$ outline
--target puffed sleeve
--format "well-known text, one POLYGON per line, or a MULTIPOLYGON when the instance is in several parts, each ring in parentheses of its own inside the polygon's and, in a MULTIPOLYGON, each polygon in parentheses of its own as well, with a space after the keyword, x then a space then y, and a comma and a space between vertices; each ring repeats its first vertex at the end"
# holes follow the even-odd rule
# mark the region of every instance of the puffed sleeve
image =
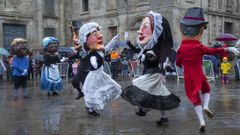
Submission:
POLYGON ((97 69, 98 65, 96 56, 92 56, 90 59, 90 62, 92 66, 96 69, 97 69))

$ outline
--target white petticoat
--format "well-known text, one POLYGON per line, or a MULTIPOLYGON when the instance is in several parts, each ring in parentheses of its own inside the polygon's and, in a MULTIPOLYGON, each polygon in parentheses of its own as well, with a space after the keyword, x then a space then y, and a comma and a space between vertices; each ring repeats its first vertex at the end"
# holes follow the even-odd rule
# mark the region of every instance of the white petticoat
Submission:
POLYGON ((171 94, 164 84, 164 82, 165 80, 161 74, 156 73, 154 74, 146 74, 141 76, 137 78, 132 81, 134 86, 136 86, 142 90, 146 91, 147 92, 150 94, 160 96, 167 96, 171 94))
POLYGON ((108 75, 104 72, 102 68, 97 69, 99 70, 90 71, 87 76, 83 85, 83 86, 82 90, 84 94, 84 98, 86 107, 91 108, 98 110, 102 110, 107 102, 108 101, 110 101, 119 97, 122 91, 121 88, 121 86, 116 82, 108 75))

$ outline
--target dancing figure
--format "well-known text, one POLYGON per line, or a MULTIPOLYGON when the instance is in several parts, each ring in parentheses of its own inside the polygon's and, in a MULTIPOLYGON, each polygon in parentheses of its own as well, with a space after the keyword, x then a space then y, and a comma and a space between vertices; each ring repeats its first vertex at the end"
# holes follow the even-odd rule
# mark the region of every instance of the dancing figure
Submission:
POLYGON ((139 47, 138 48, 134 46, 128 41, 127 43, 131 50, 138 54, 139 61, 144 65, 143 75, 137 78, 132 81, 133 84, 124 89, 121 95, 122 97, 133 105, 138 106, 140 110, 136 114, 140 116, 145 116, 147 111, 150 109, 155 109, 160 110, 161 114, 160 120, 156 122, 158 126, 169 121, 165 113, 165 110, 173 109, 179 106, 180 101, 179 97, 178 97, 170 92, 165 85, 165 80, 162 74, 161 69, 159 65, 164 62, 170 53, 171 49, 173 45, 172 36, 169 23, 166 18, 157 13, 150 11, 143 19, 140 27, 138 31, 138 38, 137 42, 139 47))

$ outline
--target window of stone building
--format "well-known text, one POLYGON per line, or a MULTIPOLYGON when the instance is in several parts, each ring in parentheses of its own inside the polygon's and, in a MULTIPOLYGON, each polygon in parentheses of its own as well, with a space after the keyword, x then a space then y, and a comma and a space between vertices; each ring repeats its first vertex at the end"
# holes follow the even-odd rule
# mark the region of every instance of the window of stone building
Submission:
POLYGON ((231 13, 232 13, 232 9, 233 1, 231 0, 227 0, 226 3, 226 12, 231 13))
POLYGON ((88 0, 82 0, 82 11, 89 11, 89 4, 88 0))
POLYGON ((240 11, 240 1, 238 0, 236 2, 236 12, 239 13, 240 11))
POLYGON ((224 33, 233 33, 233 23, 229 22, 224 22, 224 33))
POLYGON ((195 3, 196 0, 184 0, 188 3, 195 3))
POLYGON ((108 27, 108 40, 110 41, 117 33, 117 26, 111 26, 113 27, 108 27))
POLYGON ((55 28, 44 28, 44 37, 51 36, 52 37, 56 37, 56 32, 55 28))
POLYGON ((223 7, 222 8, 223 4, 223 1, 222 0, 218 0, 218 10, 220 10, 221 11, 223 7))
POLYGON ((44 0, 44 14, 47 15, 55 15, 55 0, 44 0))
POLYGON ((214 0, 208 0, 208 8, 212 9, 213 8, 214 0))

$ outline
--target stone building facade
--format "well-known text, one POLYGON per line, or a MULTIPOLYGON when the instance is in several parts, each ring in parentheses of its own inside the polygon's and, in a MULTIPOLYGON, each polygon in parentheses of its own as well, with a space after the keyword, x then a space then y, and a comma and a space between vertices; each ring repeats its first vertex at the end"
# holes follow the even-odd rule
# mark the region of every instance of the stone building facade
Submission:
POLYGON ((30 47, 37 51, 41 49, 41 40, 46 36, 56 36, 60 41, 62 45, 71 45, 71 36, 68 24, 72 20, 79 20, 84 23, 90 21, 95 21, 102 25, 102 30, 106 43, 116 34, 119 33, 123 35, 124 31, 129 31, 129 36, 131 41, 136 42, 137 31, 139 27, 141 20, 146 13, 150 10, 160 13, 168 19, 170 23, 174 39, 174 45, 176 49, 180 43, 181 39, 179 28, 179 21, 185 13, 187 8, 196 6, 205 8, 205 17, 209 22, 208 28, 204 33, 202 41, 207 44, 213 41, 216 36, 222 33, 231 33, 237 36, 240 36, 240 0, 0 0, 0 47, 9 48, 11 42, 14 38, 19 37, 25 38, 29 41, 30 47))
POLYGON ((0 38, 1 46, 8 49, 10 46, 12 40, 17 37, 21 37, 27 39, 31 48, 35 51, 39 51, 41 48, 41 42, 44 36, 55 36, 59 38, 62 44, 66 45, 67 41, 66 39, 69 31, 66 29, 68 22, 68 18, 71 19, 69 13, 71 13, 69 6, 70 2, 69 4, 67 0, 0 0, 0 38))
POLYGON ((73 0, 73 10, 72 19, 76 19, 85 22, 91 21, 95 21, 104 27, 102 30, 105 36, 105 40, 109 41, 113 35, 119 33, 123 34, 125 30, 129 31, 130 39, 134 42, 136 42, 137 31, 139 27, 141 20, 146 13, 150 10, 160 13, 168 19, 171 25, 173 35, 174 39, 174 45, 176 49, 179 45, 181 40, 181 35, 179 29, 179 21, 185 13, 187 8, 192 7, 202 7, 205 11, 205 17, 207 21, 209 21, 208 29, 204 33, 202 40, 203 43, 208 44, 211 42, 213 42, 216 36, 223 33, 231 33, 237 36, 240 36, 240 0, 103 0, 99 1, 91 0, 73 0))

